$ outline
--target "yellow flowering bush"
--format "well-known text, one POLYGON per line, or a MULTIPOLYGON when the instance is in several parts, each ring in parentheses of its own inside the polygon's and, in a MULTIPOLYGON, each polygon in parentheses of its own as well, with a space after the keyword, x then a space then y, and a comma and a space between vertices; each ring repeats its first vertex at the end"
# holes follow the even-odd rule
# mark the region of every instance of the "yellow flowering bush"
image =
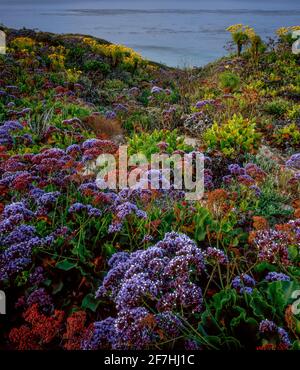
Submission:
POLYGON ((231 33, 232 38, 233 42, 237 45, 237 52, 238 56, 240 56, 242 49, 243 46, 248 42, 250 37, 253 37, 255 33, 253 28, 250 28, 249 26, 241 24, 235 24, 230 26, 225 30, 231 33))
POLYGON ((51 47, 50 50, 51 53, 47 56, 50 60, 52 69, 57 70, 63 69, 64 68, 65 58, 66 58, 65 55, 66 52, 64 47, 63 46, 60 46, 56 47, 51 47))
POLYGON ((33 49, 35 45, 36 44, 34 40, 28 37, 17 37, 11 41, 11 47, 23 51, 21 50, 33 49))
POLYGON ((137 66, 142 60, 141 55, 134 51, 134 50, 123 45, 107 44, 100 44, 95 40, 91 38, 83 38, 83 42, 91 47, 92 50, 96 53, 102 54, 112 59, 112 62, 115 66, 122 62, 128 65, 137 67, 137 66))
POLYGON ((280 27, 276 32, 277 36, 279 36, 281 38, 289 34, 290 34, 295 31, 299 31, 300 30, 300 26, 291 26, 287 27, 280 27))

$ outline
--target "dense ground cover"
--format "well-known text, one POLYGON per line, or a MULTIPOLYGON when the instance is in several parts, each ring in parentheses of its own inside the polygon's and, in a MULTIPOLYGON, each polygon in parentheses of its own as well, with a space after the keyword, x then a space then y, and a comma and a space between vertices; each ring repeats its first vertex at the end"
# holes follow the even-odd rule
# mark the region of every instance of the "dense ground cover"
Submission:
POLYGON ((0 55, 0 287, 7 295, 7 315, 1 317, 0 347, 12 349, 249 349, 300 349, 300 316, 291 309, 296 297, 293 293, 300 289, 300 57, 292 53, 291 29, 280 29, 275 39, 264 44, 251 28, 238 25, 229 28, 238 52, 203 68, 187 70, 172 69, 146 61, 132 50, 80 35, 56 35, 25 30, 7 30, 8 48, 6 55, 0 55), (200 201, 187 202, 180 191, 128 189, 117 191, 102 191, 96 186, 94 173, 86 173, 83 168, 101 153, 117 153, 118 143, 128 143, 130 154, 142 152, 149 156, 155 152, 182 153, 200 151, 205 154, 205 195, 200 201), (189 146, 183 139, 197 138, 196 149, 189 146))

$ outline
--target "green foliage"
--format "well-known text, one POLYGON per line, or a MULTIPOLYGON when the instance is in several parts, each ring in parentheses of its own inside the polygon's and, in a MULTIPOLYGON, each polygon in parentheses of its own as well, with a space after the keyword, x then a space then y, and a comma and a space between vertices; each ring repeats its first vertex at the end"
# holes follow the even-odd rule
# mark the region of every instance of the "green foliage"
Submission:
POLYGON ((92 60, 85 62, 85 63, 83 67, 85 71, 98 71, 106 75, 110 73, 111 69, 109 65, 109 64, 96 60, 92 60))
POLYGON ((270 102, 267 102, 264 107, 265 111, 269 114, 273 115, 276 117, 280 117, 284 115, 287 111, 289 106, 289 103, 286 101, 282 99, 277 99, 270 102))
POLYGON ((144 154, 149 161, 151 159, 151 155, 160 151, 157 145, 161 142, 166 142, 168 145, 167 151, 170 155, 176 150, 191 151, 191 146, 185 144, 183 136, 178 136, 178 131, 176 130, 171 131, 163 130, 155 130, 151 133, 134 134, 132 138, 129 139, 128 146, 129 144, 128 151, 130 155, 139 153, 144 154))
POLYGON ((215 122, 204 134, 204 140, 209 149, 221 150, 225 156, 232 157, 249 152, 254 152, 259 146, 261 135, 256 130, 256 123, 252 120, 246 119, 241 115, 234 114, 232 118, 226 123, 219 125, 215 122))
POLYGON ((237 90, 239 88, 240 84, 240 78, 234 73, 229 71, 225 71, 219 75, 219 79, 220 85, 223 89, 228 89, 231 91, 237 90))
POLYGON ((300 144, 300 130, 298 126, 294 123, 291 124, 286 126, 282 128, 277 129, 274 134, 275 142, 280 145, 286 145, 288 144, 293 147, 298 148, 300 144))

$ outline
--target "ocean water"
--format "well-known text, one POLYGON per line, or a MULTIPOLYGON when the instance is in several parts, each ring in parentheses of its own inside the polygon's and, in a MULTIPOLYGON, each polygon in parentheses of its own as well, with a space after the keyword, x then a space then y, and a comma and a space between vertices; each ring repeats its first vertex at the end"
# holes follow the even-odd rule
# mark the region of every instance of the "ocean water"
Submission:
POLYGON ((226 54, 224 46, 230 39, 230 35, 224 29, 230 25, 236 23, 242 23, 255 27, 256 31, 264 38, 274 35, 274 31, 281 26, 300 25, 300 0, 150 0, 18 0, 0 0, 0 24, 16 28, 24 27, 59 33, 72 33, 91 34, 115 43, 120 43, 133 48, 138 51, 146 58, 172 66, 200 66, 212 61, 226 54))

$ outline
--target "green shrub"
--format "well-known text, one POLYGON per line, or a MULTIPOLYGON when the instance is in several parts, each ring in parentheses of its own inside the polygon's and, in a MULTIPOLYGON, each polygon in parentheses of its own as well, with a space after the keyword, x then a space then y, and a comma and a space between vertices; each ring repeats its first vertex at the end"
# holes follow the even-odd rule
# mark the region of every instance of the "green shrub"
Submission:
POLYGON ((87 71, 99 71, 105 75, 109 74, 111 70, 109 64, 100 61, 94 60, 89 60, 91 61, 87 61, 84 65, 84 70, 87 71))
POLYGON ((243 116, 234 114, 232 118, 226 123, 222 125, 219 125, 215 122, 204 134, 204 140, 208 147, 208 148, 213 149, 221 150, 225 156, 231 157, 235 157, 240 154, 244 154, 248 152, 255 152, 259 145, 260 141, 260 134, 255 131, 256 123, 247 119, 243 118, 243 116))
POLYGON ((228 89, 232 91, 233 91, 239 88, 240 84, 240 80, 239 76, 238 76, 232 72, 228 71, 224 71, 226 72, 221 73, 219 77, 220 86, 224 89, 228 89))
POLYGON ((272 115, 276 117, 280 117, 284 115, 287 111, 289 106, 288 102, 282 99, 276 99, 278 100, 274 100, 265 104, 264 109, 267 113, 272 115))
POLYGON ((170 131, 166 130, 155 130, 151 133, 146 133, 134 134, 132 138, 130 139, 128 144, 129 148, 128 151, 130 155, 141 153, 145 155, 148 160, 151 159, 151 155, 159 152, 159 148, 156 146, 161 142, 166 142, 168 145, 167 151, 170 155, 176 150, 192 151, 192 147, 184 143, 184 137, 179 136, 177 130, 170 131))

